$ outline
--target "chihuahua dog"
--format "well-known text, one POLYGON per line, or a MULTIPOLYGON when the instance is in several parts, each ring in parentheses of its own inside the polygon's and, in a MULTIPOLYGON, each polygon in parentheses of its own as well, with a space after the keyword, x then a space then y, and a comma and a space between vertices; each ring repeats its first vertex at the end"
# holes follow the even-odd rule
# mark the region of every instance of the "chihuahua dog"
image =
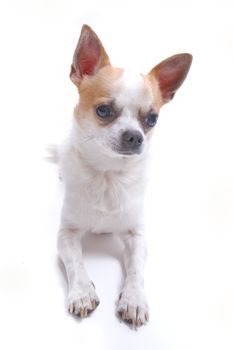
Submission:
POLYGON ((121 318, 137 327, 147 323, 149 317, 148 304, 145 296, 143 272, 147 251, 144 239, 143 201, 145 186, 145 170, 149 145, 161 106, 170 101, 183 82, 190 68, 192 56, 186 53, 175 55, 159 63, 146 75, 134 73, 128 70, 113 67, 99 38, 89 26, 84 25, 73 58, 70 75, 71 80, 79 91, 79 102, 75 108, 72 128, 68 139, 61 148, 59 159, 61 176, 65 186, 65 194, 58 238, 58 252, 65 266, 69 285, 68 298, 68 309, 71 314, 85 317, 97 307, 99 303, 94 284, 89 278, 84 266, 81 239, 87 233, 113 233, 119 236, 124 245, 124 258, 126 275, 116 308, 121 318))

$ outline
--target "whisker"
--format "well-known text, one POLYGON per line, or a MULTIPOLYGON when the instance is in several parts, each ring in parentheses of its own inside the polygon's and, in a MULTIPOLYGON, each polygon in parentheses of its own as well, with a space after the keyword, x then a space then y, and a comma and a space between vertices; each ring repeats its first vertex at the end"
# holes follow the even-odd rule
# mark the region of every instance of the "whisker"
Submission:
POLYGON ((101 140, 101 141, 106 139, 105 138, 101 136, 89 135, 90 136, 86 136, 83 140, 82 143, 84 143, 88 142, 92 140, 98 141, 101 140))
POLYGON ((90 141, 94 139, 96 137, 93 135, 88 135, 90 136, 85 136, 87 137, 83 138, 82 144, 83 144, 90 141))
POLYGON ((81 144, 84 144, 91 141, 95 141, 94 142, 102 147, 109 149, 116 150, 119 148, 119 142, 118 144, 117 140, 112 139, 110 144, 109 142, 110 141, 105 138, 107 137, 100 135, 102 136, 92 135, 94 134, 90 135, 89 135, 83 138, 83 142, 82 140, 81 144))

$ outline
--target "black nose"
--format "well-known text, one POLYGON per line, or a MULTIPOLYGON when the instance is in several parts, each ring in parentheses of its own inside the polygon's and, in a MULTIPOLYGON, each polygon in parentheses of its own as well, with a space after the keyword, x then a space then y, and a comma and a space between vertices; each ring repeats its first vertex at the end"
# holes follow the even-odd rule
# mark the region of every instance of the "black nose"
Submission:
POLYGON ((141 151, 142 146, 143 142, 143 136, 141 133, 141 132, 134 130, 128 130, 123 132, 121 137, 122 149, 122 153, 131 154, 136 153, 140 153, 141 151))

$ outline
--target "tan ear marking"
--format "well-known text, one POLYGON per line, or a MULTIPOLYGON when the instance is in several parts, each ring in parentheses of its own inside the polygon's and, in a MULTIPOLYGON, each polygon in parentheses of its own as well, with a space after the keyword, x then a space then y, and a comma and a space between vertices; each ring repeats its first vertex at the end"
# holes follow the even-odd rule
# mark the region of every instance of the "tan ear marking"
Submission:
POLYGON ((75 85, 79 86, 82 80, 85 75, 92 75, 96 73, 99 69, 106 65, 110 65, 109 59, 102 44, 100 40, 94 31, 87 25, 83 25, 78 43, 74 53, 72 66, 71 67, 70 77, 72 81, 75 85))
POLYGON ((169 102, 174 96, 177 90, 182 84, 186 77, 190 68, 192 61, 192 55, 185 53, 181 53, 183 54, 178 54, 170 57, 163 61, 157 65, 150 71, 149 75, 154 77, 158 82, 164 103, 169 102))

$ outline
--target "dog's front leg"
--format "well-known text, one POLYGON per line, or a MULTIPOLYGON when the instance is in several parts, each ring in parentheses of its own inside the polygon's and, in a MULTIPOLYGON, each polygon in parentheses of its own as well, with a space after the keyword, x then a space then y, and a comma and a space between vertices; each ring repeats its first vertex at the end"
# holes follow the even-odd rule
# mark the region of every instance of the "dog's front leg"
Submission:
POLYGON ((68 308, 70 313, 73 313, 81 317, 85 317, 98 306, 99 302, 98 296, 96 294, 94 285, 89 278, 84 267, 83 261, 81 241, 82 233, 77 230, 73 229, 62 229, 59 231, 58 242, 58 249, 60 257, 64 264, 66 269, 69 287, 68 300, 68 308))
POLYGON ((125 246, 124 259, 126 272, 126 276, 123 288, 120 294, 117 310, 123 320, 127 322, 131 323, 136 327, 146 323, 149 319, 149 315, 148 306, 144 292, 144 268, 147 252, 143 235, 131 231, 121 236, 123 240, 125 246))

